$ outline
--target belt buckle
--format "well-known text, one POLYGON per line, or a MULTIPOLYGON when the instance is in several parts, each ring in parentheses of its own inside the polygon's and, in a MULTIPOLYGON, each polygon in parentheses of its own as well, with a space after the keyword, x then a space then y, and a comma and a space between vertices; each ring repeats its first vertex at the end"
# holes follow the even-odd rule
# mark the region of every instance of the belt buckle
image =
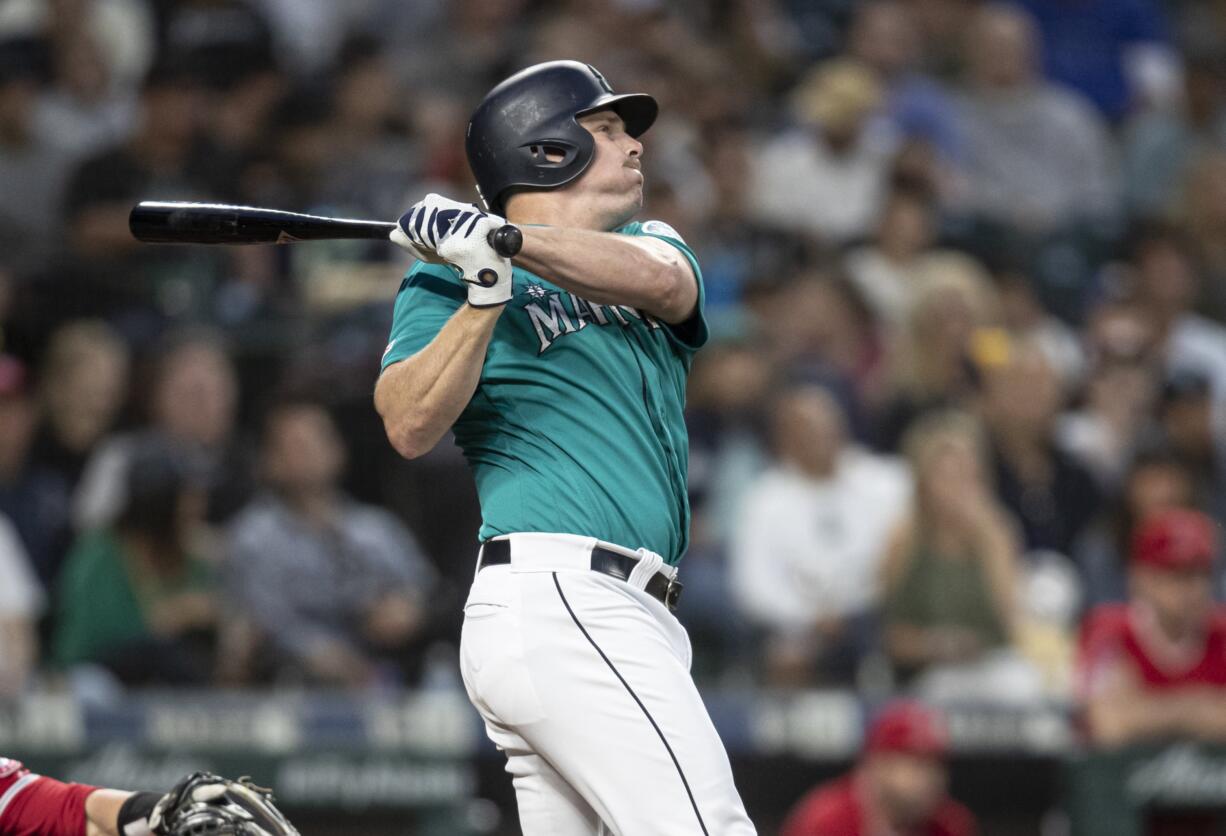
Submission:
POLYGON ((665 595, 664 602, 669 611, 674 611, 677 607, 679 598, 683 589, 683 585, 674 577, 668 579, 665 595))

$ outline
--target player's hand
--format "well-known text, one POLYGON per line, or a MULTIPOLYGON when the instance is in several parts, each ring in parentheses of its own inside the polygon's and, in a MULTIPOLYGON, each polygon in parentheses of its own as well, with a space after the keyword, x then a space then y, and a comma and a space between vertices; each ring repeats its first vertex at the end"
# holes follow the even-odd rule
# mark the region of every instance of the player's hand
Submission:
POLYGON ((391 240, 419 259, 433 263, 447 263, 458 269, 464 282, 469 286, 468 301, 473 307, 493 307, 505 304, 510 300, 512 267, 509 259, 500 256, 489 244, 490 234, 507 223, 504 218, 484 212, 472 205, 460 203, 432 193, 401 216, 397 226, 390 234, 391 240))
POLYGON ((480 212, 475 206, 458 202, 431 192, 401 216, 396 227, 389 236, 392 241, 419 259, 436 263, 442 262, 437 253, 438 247, 450 232, 455 221, 462 215, 470 216, 480 212))

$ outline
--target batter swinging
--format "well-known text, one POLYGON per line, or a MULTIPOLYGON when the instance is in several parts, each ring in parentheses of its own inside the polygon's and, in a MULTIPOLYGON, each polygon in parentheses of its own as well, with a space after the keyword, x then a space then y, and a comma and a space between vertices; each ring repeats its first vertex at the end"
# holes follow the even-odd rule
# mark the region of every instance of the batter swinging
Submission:
POLYGON ((495 86, 472 116, 465 146, 487 212, 430 194, 402 217, 391 238, 419 259, 401 285, 375 402, 393 446, 407 458, 425 453, 452 427, 476 479, 483 515, 476 575, 465 608, 460 654, 464 684, 493 741, 506 752, 523 830, 528 836, 754 834, 734 784, 728 758, 689 674, 691 651, 686 631, 672 614, 680 589, 676 567, 688 544, 687 436, 683 421, 685 385, 693 354, 707 340, 701 274, 693 252, 667 223, 631 221, 643 203, 642 136, 657 116, 657 102, 647 94, 614 94, 605 78, 588 64, 560 60, 531 67, 495 86), (507 221, 523 230, 524 244, 513 265, 490 249, 486 235, 507 221))

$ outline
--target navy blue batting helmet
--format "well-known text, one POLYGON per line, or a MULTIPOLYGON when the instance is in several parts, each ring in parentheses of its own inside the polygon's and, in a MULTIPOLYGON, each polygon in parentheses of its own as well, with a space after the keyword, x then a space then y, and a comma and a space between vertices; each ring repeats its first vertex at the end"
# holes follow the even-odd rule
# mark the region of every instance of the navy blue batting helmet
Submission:
POLYGON ((604 76, 589 64, 565 60, 537 64, 511 76, 491 90, 473 114, 467 129, 466 153, 481 196, 490 212, 505 213, 504 202, 510 190, 521 188, 552 189, 573 181, 587 168, 594 155, 594 141, 590 133, 577 122, 577 117, 599 110, 610 109, 622 119, 630 136, 638 137, 650 127, 659 112, 655 98, 643 93, 615 94, 604 76))

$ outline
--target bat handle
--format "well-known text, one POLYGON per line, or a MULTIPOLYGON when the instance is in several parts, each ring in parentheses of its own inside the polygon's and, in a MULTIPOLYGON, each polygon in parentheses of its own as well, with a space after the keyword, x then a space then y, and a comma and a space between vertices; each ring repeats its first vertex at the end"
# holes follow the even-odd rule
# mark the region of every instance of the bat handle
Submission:
POLYGON ((511 224, 506 224, 489 233, 488 240, 489 245, 501 256, 505 258, 512 258, 520 252, 523 242, 523 235, 519 228, 511 224))

